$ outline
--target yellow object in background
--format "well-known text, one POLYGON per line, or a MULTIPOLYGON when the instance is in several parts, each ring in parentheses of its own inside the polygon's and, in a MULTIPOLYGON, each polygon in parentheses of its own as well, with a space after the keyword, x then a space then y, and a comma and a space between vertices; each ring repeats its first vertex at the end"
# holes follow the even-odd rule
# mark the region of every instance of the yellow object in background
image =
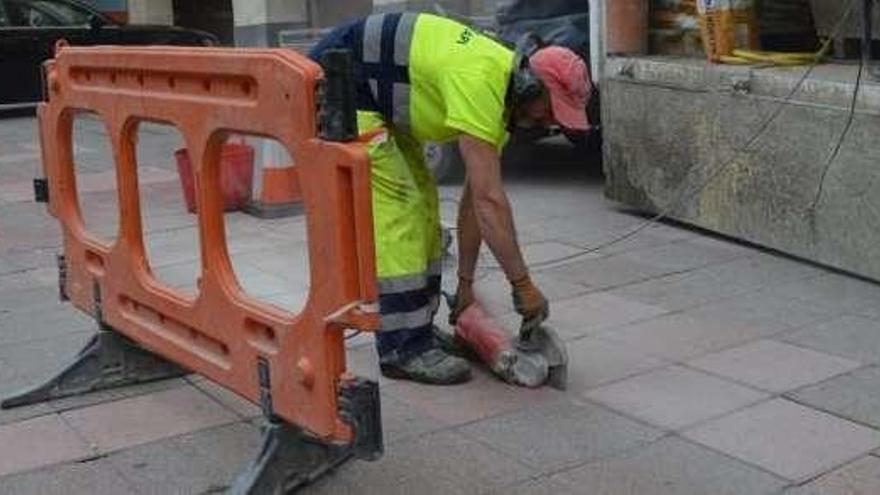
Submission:
POLYGON ((697 0, 697 7, 703 42, 707 56, 712 62, 722 62, 726 58, 734 56, 735 49, 757 49, 759 45, 756 11, 753 0, 697 0))
POLYGON ((809 64, 822 58, 819 53, 805 52, 775 52, 755 50, 742 50, 736 49, 731 56, 722 58, 722 61, 726 63, 760 63, 776 65, 802 65, 809 64))

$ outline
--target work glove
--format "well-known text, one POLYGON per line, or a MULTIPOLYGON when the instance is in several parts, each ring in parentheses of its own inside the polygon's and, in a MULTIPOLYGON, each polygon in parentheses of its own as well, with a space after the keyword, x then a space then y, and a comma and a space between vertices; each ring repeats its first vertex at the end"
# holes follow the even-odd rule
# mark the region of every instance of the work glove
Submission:
POLYGON ((463 311, 475 301, 473 290, 473 278, 461 275, 459 275, 458 284, 452 309, 450 313, 449 320, 450 325, 455 325, 458 318, 463 311))
POLYGON ((520 332, 520 340, 528 340, 532 330, 546 320, 549 315, 549 304, 547 300, 540 290, 534 284, 528 275, 526 275, 516 280, 511 281, 513 294, 512 293, 514 308, 523 318, 523 323, 520 332))

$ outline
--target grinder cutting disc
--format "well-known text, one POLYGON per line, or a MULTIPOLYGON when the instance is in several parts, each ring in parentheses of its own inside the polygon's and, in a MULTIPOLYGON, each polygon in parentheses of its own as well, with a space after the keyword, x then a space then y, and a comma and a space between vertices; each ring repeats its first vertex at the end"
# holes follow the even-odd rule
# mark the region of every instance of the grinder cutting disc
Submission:
POLYGON ((544 325, 536 325, 527 333, 520 332, 520 340, 514 337, 491 317, 480 304, 475 302, 458 315, 452 340, 457 347, 465 349, 485 363, 498 376, 512 384, 529 387, 537 387, 547 384, 555 388, 564 389, 567 381, 567 353, 563 343, 552 329, 544 325))
POLYGON ((547 385, 564 391, 567 385, 567 371, 568 357, 566 348, 563 341, 559 338, 555 331, 544 323, 533 328, 528 334, 527 340, 519 340, 517 348, 523 355, 539 355, 546 363, 548 368, 547 385))

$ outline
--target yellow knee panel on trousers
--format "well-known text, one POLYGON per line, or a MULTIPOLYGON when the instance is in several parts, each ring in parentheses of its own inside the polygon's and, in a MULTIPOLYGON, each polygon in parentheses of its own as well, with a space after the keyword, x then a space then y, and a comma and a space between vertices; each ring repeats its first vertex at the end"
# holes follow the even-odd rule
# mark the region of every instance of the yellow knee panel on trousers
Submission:
MULTIPOLYGON (((386 129, 368 141, 368 153, 371 159, 372 199, 378 275, 380 279, 380 291, 383 283, 408 288, 413 289, 423 287, 426 281, 421 282, 440 258, 442 253, 440 229, 438 192, 436 183, 424 160, 423 145, 409 134, 386 129)), ((359 133, 364 134, 386 126, 381 115, 374 112, 358 112, 359 133)))

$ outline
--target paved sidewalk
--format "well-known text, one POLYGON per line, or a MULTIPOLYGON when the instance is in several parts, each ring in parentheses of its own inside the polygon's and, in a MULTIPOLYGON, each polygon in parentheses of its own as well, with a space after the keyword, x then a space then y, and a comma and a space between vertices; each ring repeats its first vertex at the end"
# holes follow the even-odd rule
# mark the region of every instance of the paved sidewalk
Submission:
MULTIPOLYGON (((650 494, 875 494, 880 486, 880 286, 681 227, 660 224, 621 244, 559 264, 546 263, 603 242, 644 221, 603 199, 598 175, 569 157, 564 147, 550 144, 533 151, 517 150, 505 169, 521 240, 537 281, 551 299, 552 324, 567 341, 571 360, 568 391, 518 389, 502 384, 479 368, 471 384, 440 389, 380 379, 370 336, 349 341, 348 362, 354 372, 380 380, 387 455, 376 463, 350 462, 305 491, 310 494, 464 493, 633 495, 650 494)), ((257 408, 206 380, 194 376, 0 412, 0 494, 218 494, 258 449, 260 420, 257 408)), ((62 243, 57 222, 31 200, 31 179, 40 163, 33 118, 0 119, 0 396, 40 382, 69 360, 95 329, 86 316, 58 301, 55 257, 62 243)), ((172 156, 180 141, 171 131, 156 125, 142 127, 137 152, 149 259, 158 280, 183 291, 195 291, 200 259, 194 217, 185 212, 172 156)), ((306 241, 302 218, 263 221, 232 212, 226 218, 232 263, 245 291, 295 312, 308 292, 306 241)), ((87 228, 108 241, 115 237, 116 205, 109 149, 98 121, 78 118, 75 128, 78 181, 87 228)), ((502 321, 514 322, 506 283, 487 255, 478 285, 479 296, 502 321)), ((453 219, 458 187, 443 187, 444 219, 453 219)))

